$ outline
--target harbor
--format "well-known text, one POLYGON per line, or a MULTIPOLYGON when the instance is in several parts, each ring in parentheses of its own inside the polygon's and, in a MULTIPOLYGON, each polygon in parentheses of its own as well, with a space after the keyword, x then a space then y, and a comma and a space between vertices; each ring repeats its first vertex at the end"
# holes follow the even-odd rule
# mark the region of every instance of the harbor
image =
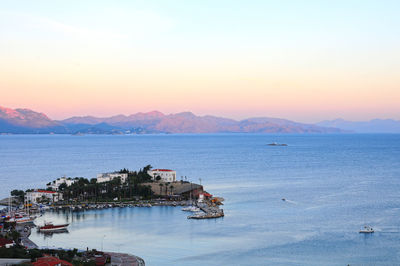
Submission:
MULTIPOLYGON (((111 210, 145 209, 166 207, 191 212, 186 219, 210 219, 224 217, 224 212, 220 208, 224 199, 220 197, 215 197, 204 190, 203 186, 183 179, 176 181, 176 171, 165 169, 151 169, 150 165, 137 172, 124 169, 114 172, 97 174, 97 178, 90 179, 62 177, 46 184, 47 189, 12 190, 11 197, 1 200, 0 204, 8 206, 0 211, 1 217, 1 232, 5 234, 10 247, 17 248, 21 246, 28 250, 75 250, 76 246, 72 248, 60 247, 49 245, 48 240, 62 235, 64 240, 74 234, 76 220, 69 221, 69 217, 74 216, 78 217, 111 210), (46 245, 36 243, 42 236, 46 241, 46 245), (59 222, 59 216, 64 216, 66 221, 59 222), (36 240, 31 240, 32 232, 36 240)), ((139 257, 124 253, 115 252, 111 253, 104 252, 98 253, 96 248, 94 255, 89 252, 89 246, 96 246, 86 240, 87 252, 83 251, 84 256, 89 256, 88 260, 95 260, 97 265, 105 265, 109 262, 113 265, 145 265, 144 260, 139 257)), ((103 249, 104 235, 101 242, 101 252, 103 249)))

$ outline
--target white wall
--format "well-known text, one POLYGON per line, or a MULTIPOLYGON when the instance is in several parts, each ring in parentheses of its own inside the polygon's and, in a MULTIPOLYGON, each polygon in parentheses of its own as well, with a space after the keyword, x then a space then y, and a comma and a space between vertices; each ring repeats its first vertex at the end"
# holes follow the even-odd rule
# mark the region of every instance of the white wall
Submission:
POLYGON ((154 170, 152 170, 148 171, 148 174, 153 177, 151 178, 154 180, 156 180, 156 177, 159 176, 160 176, 162 181, 167 182, 172 182, 176 181, 176 171, 160 171, 156 169, 154 170))
POLYGON ((99 183, 108 182, 116 178, 120 177, 122 183, 125 183, 128 177, 128 174, 126 173, 100 173, 102 174, 97 174, 97 182, 99 183))

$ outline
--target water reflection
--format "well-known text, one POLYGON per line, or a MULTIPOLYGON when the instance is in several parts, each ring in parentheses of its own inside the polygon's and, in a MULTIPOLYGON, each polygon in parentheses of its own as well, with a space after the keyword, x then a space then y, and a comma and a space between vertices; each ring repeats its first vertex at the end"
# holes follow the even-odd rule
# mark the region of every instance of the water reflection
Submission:
POLYGON ((68 229, 62 229, 57 231, 51 232, 46 232, 38 231, 39 234, 43 236, 43 239, 50 238, 54 237, 53 236, 53 235, 64 234, 69 234, 69 233, 68 229))

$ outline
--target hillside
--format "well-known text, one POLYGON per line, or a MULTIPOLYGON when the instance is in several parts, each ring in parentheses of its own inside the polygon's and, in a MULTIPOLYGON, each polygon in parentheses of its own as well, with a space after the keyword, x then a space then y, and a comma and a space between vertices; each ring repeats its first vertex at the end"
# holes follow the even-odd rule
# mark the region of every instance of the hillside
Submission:
POLYGON ((2 107, 0 105, 0 133, 22 133, 26 134, 35 133, 67 133, 68 130, 61 124, 48 118, 45 114, 36 112, 28 109, 13 109, 2 107))

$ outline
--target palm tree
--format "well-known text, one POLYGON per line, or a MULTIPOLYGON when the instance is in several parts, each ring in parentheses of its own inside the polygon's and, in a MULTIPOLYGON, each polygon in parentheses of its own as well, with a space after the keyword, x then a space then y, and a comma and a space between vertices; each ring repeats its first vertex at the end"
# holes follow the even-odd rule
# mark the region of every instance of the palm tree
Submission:
POLYGON ((172 194, 174 186, 172 184, 170 187, 170 193, 172 196, 173 192, 172 194))
POLYGON ((165 189, 166 193, 165 193, 167 196, 168 192, 168 187, 170 183, 168 181, 165 186, 165 189))
POLYGON ((148 165, 143 168, 143 172, 146 173, 153 168, 152 167, 151 165, 148 165))

